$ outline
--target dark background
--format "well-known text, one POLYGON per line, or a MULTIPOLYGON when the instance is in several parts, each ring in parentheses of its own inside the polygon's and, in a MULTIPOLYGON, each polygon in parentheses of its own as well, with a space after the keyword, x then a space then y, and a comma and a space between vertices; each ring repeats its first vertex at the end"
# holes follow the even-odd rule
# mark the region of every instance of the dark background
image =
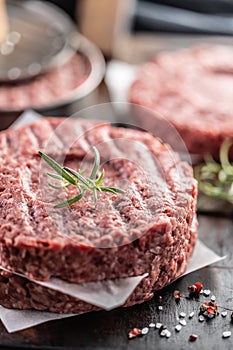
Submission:
POLYGON ((75 20, 76 12, 75 13, 76 5, 76 0, 47 0, 47 1, 52 3, 58 6, 67 12, 73 20, 75 20))
MULTIPOLYGON (((133 19, 132 28, 133 32, 142 31, 166 32, 187 33, 233 35, 233 0, 137 0, 136 10, 133 19)), ((67 12, 75 20, 75 10, 76 0, 48 0, 57 5, 67 12)))

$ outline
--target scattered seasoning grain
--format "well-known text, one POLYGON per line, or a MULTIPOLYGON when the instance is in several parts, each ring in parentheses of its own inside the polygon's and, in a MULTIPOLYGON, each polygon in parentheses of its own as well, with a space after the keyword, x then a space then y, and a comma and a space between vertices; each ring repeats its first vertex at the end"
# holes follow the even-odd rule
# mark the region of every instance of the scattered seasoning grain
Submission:
POLYGON ((151 328, 153 328, 157 325, 154 323, 150 323, 149 326, 151 328))
POLYGON ((164 325, 161 325, 160 330, 159 328, 159 333, 160 333, 168 328, 164 325))
POLYGON ((193 342, 196 341, 197 337, 198 339, 198 335, 194 334, 192 334, 191 336, 190 334, 189 341, 193 342))
POLYGON ((189 286, 188 289, 189 293, 192 294, 196 295, 196 296, 200 294, 200 293, 203 288, 203 286, 201 282, 195 282, 195 283, 189 286))
POLYGON ((208 297, 210 295, 211 291, 206 289, 206 290, 203 291, 204 296, 208 297))
POLYGON ((160 333, 159 333, 161 337, 164 337, 169 338, 171 336, 171 332, 167 329, 166 328, 162 329, 160 333))
POLYGON ((162 325, 162 323, 156 323, 156 327, 155 325, 156 329, 160 329, 162 325))
POLYGON ((179 302, 182 296, 181 295, 180 291, 179 290, 175 290, 173 293, 173 295, 175 299, 176 302, 179 302))
POLYGON ((204 314, 206 315, 204 316, 214 317, 219 314, 218 309, 218 305, 215 303, 211 301, 203 303, 200 307, 200 312, 204 314))
POLYGON ((160 332, 160 336, 163 337, 165 337, 167 333, 167 330, 165 330, 167 329, 163 330, 160 332))
POLYGON ((144 327, 143 329, 142 327, 141 333, 142 335, 146 335, 149 331, 149 328, 148 327, 144 327))
POLYGON ((141 335, 142 331, 142 330, 138 328, 135 328, 128 333, 128 338, 131 339, 132 339, 138 336, 139 335, 141 335))
POLYGON ((208 308, 205 304, 205 303, 201 305, 200 308, 200 312, 202 313, 206 312, 208 308))
POLYGON ((159 298, 159 302, 162 302, 163 297, 160 295, 159 294, 158 300, 159 298))
MULTIPOLYGON (((145 327, 141 329, 135 328, 128 333, 129 340, 130 339, 134 338, 140 335, 145 335, 149 332, 149 328, 155 328, 159 329, 159 333, 161 337, 171 338, 171 333, 166 326, 159 322, 155 323, 151 322, 148 327, 145 327)), ((200 310, 201 316, 200 314, 198 318, 199 322, 203 322, 205 320, 204 316, 209 317, 214 317, 219 314, 218 310, 218 306, 215 302, 216 298, 213 294, 210 301, 206 301, 200 306, 200 310)), ((195 295, 204 294, 206 297, 210 295, 211 291, 207 289, 203 290, 203 285, 199 282, 197 282, 192 285, 188 287, 189 293, 195 295)), ((177 320, 180 322, 174 327, 176 332, 181 332, 182 326, 186 326, 186 319, 185 321, 186 313, 181 311, 177 320)), ((176 301, 178 301, 182 298, 180 291, 175 290, 173 294, 176 301)), ((223 338, 227 338, 231 336, 232 331, 225 331, 221 334, 223 338)), ((199 337, 195 334, 191 334, 189 337, 189 341, 194 342, 199 337)), ((222 317, 226 317, 228 313, 225 309, 224 311, 220 312, 222 317)), ((194 316, 194 312, 191 312, 188 316, 190 320, 194 316)), ((163 310, 163 306, 159 304, 158 308, 159 312, 163 310)), ((231 322, 233 322, 233 311, 231 314, 231 322)), ((159 300, 162 301, 162 296, 159 296, 159 300)), ((185 298, 190 299, 190 296, 185 298)))
POLYGON ((193 318, 194 314, 194 312, 191 312, 189 315, 189 319, 193 318))
POLYGON ((200 315, 198 319, 200 321, 198 322, 203 322, 204 320, 204 319, 203 315, 200 315))
POLYGON ((186 326, 186 324, 187 324, 185 319, 181 319, 179 322, 182 326, 186 326))
POLYGON ((175 326, 175 330, 178 332, 180 332, 180 331, 182 328, 183 327, 179 324, 175 326))
POLYGON ((231 336, 231 331, 224 331, 222 335, 223 338, 227 338, 231 336))

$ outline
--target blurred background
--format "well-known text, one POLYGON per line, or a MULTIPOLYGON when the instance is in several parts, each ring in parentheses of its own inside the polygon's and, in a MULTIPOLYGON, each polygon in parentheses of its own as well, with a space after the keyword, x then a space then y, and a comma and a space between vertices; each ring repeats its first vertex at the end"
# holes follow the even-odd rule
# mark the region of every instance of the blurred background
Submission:
MULTIPOLYGON (((106 70, 106 63, 116 60, 134 64, 147 60, 157 52, 167 49, 171 50, 202 42, 232 44, 233 24, 233 0, 156 0, 70 0, 66 1, 60 0, 41 1, 37 0, 0 0, 0 129, 6 128, 23 111, 30 108, 46 115, 69 115, 80 109, 93 104, 107 101, 112 97, 103 81, 106 70)), ((107 73, 110 68, 107 64, 107 73)))
POLYGON ((175 34, 190 34, 213 35, 233 35, 233 1, 229 0, 146 0, 113 0, 115 1, 101 0, 97 1, 93 0, 71 0, 65 2, 61 0, 52 0, 52 2, 60 6, 70 15, 72 19, 77 21, 80 30, 88 37, 98 44, 104 51, 106 55, 112 54, 113 47, 120 45, 119 40, 130 34, 132 41, 139 33, 158 34, 166 33, 175 34))
POLYGON ((68 13, 73 20, 76 20, 76 6, 82 3, 86 3, 84 12, 80 11, 78 21, 81 15, 88 16, 88 12, 92 10, 94 5, 96 17, 103 11, 102 6, 106 7, 110 9, 121 5, 121 3, 127 3, 126 8, 131 19, 131 23, 130 27, 133 32, 142 31, 173 32, 187 33, 218 34, 233 34, 233 22, 232 18, 233 8, 233 2, 230 0, 179 0, 134 0, 136 1, 127 0, 122 2, 117 0, 111 1, 105 1, 101 0, 95 5, 95 0, 71 0, 67 1, 57 0, 51 0, 49 1, 59 6, 68 13))
MULTIPOLYGON (((219 130, 218 125, 227 125, 222 134, 216 136, 214 142, 203 134, 203 140, 214 144, 214 157, 218 159, 218 152, 223 134, 231 129, 232 122, 233 64, 233 51, 228 47, 233 45, 233 0, 46 0, 0 0, 0 130, 10 127, 24 111, 32 110, 44 116, 57 116, 68 117, 80 111, 79 116, 96 118, 85 108, 109 102, 123 102, 123 104, 107 103, 106 119, 117 116, 117 121, 122 124, 129 119, 129 101, 140 105, 146 102, 162 115, 174 116, 174 121, 183 114, 184 120, 180 133, 187 128, 188 142, 196 138, 189 127, 191 119, 198 122, 198 117, 207 116, 211 121, 204 129, 209 131, 209 124, 219 130), (198 60, 196 53, 191 62, 184 53, 183 61, 176 60, 174 50, 187 48, 194 45, 205 46, 208 53, 200 54, 201 60, 212 68, 205 78, 195 66, 198 60), (165 64, 161 66, 161 81, 153 70, 154 61, 158 52, 171 51, 170 61, 171 67, 165 57, 165 64), (129 99, 139 71, 138 87, 135 91, 136 99, 129 99), (147 68, 140 73, 140 65, 144 61, 147 68), (207 44, 213 44, 213 51, 207 44), (189 68, 188 73, 183 67, 189 68), (166 70, 172 74, 166 75, 166 70), (219 43, 222 47, 215 47, 219 43)), ((192 162, 200 162, 203 158, 201 151, 207 151, 202 143, 197 140, 197 147, 193 152, 192 162)), ((140 117, 142 127, 145 127, 145 112, 140 117)), ((151 130, 151 118, 148 119, 148 130, 151 130)), ((210 202, 210 210, 217 208, 210 202)), ((154 129, 157 133, 158 125, 157 120, 154 129)), ((201 47, 192 49, 198 51, 201 47)))

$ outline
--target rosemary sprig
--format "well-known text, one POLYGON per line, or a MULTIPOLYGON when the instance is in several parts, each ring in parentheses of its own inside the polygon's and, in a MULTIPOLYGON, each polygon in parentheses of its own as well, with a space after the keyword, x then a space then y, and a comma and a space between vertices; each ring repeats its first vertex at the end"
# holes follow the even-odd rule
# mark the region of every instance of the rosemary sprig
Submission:
POLYGON ((107 187, 103 186, 104 172, 104 168, 100 173, 99 169, 100 165, 100 156, 98 151, 96 147, 92 147, 95 155, 93 166, 89 177, 84 176, 86 170, 82 170, 76 171, 67 167, 64 167, 58 164, 57 162, 47 155, 40 151, 38 153, 45 161, 50 167, 56 171, 56 173, 47 172, 47 175, 54 179, 58 180, 62 183, 59 187, 50 183, 48 185, 54 189, 62 189, 66 188, 71 185, 76 186, 79 191, 78 195, 72 198, 58 204, 53 208, 63 208, 75 203, 79 201, 84 195, 86 191, 93 192, 94 201, 95 205, 98 199, 97 192, 107 192, 115 194, 124 194, 126 191, 113 187, 107 187))
POLYGON ((224 140, 221 146, 219 155, 220 161, 219 163, 214 160, 211 156, 206 156, 204 159, 205 162, 201 164, 194 167, 194 175, 198 181, 198 185, 199 191, 209 197, 226 201, 233 204, 233 163, 230 162, 229 157, 229 151, 233 144, 233 139, 228 139, 224 140))

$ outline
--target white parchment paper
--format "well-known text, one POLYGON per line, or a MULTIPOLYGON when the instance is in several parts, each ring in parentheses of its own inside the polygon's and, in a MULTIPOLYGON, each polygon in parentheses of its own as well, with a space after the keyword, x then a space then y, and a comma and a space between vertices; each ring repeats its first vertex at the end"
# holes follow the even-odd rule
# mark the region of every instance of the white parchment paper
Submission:
POLYGON ((195 271, 212 264, 220 261, 226 258, 226 256, 221 257, 219 256, 198 239, 191 259, 188 267, 186 271, 183 275, 183 276, 195 271))
MULTIPOLYGON (((128 298, 133 292, 136 287, 144 278, 148 276, 148 273, 138 276, 125 278, 121 278, 113 280, 106 280, 94 282, 90 282, 81 284, 70 283, 57 278, 53 278, 46 282, 34 280, 30 279, 23 275, 19 273, 14 272, 14 274, 27 279, 31 281, 44 287, 58 291, 91 304, 99 307, 103 309, 108 311, 112 309, 116 308, 124 304, 128 298)), ((13 272, 2 267, 0 267, 3 270, 11 273, 13 272)))
POLYGON ((40 311, 28 310, 24 310, 8 309, 0 306, 0 318, 7 331, 11 333, 26 329, 52 320, 57 320, 74 316, 76 315, 71 314, 60 314, 48 312, 40 311))
MULTIPOLYGON (((103 308, 103 309, 108 310, 121 306, 132 293, 136 287, 146 275, 140 276, 108 281, 93 282, 82 284, 73 284, 57 279, 53 279, 48 282, 33 281, 44 286, 78 298, 82 300, 103 308)), ((9 309, 0 306, 0 318, 9 333, 18 331, 41 324, 45 322, 74 316, 73 314, 66 315, 58 314, 42 311, 35 311, 27 310, 23 311, 19 310, 9 309)), ((184 275, 193 272, 206 266, 220 261, 226 257, 220 257, 207 247, 199 240, 197 240, 196 247, 188 268, 184 275)))
MULTIPOLYGON (((146 273, 145 275, 120 279, 86 283, 84 284, 76 284, 70 283, 54 278, 47 282, 32 281, 48 288, 53 289, 77 298, 107 310, 111 310, 124 304, 124 303, 132 293, 136 287, 147 275, 146 273)), ((20 310, 8 309, 0 306, 0 318, 9 333, 19 331, 48 321, 75 316, 72 314, 64 315, 41 311, 33 311, 29 310, 25 311, 20 310)), ((196 247, 188 268, 185 274, 187 274, 211 264, 215 263, 225 258, 224 257, 220 257, 203 244, 201 241, 197 240, 196 247)), ((17 121, 15 126, 24 125, 40 118, 40 115, 31 111, 26 111, 17 121)), ((22 274, 21 276, 25 278, 22 274)))

